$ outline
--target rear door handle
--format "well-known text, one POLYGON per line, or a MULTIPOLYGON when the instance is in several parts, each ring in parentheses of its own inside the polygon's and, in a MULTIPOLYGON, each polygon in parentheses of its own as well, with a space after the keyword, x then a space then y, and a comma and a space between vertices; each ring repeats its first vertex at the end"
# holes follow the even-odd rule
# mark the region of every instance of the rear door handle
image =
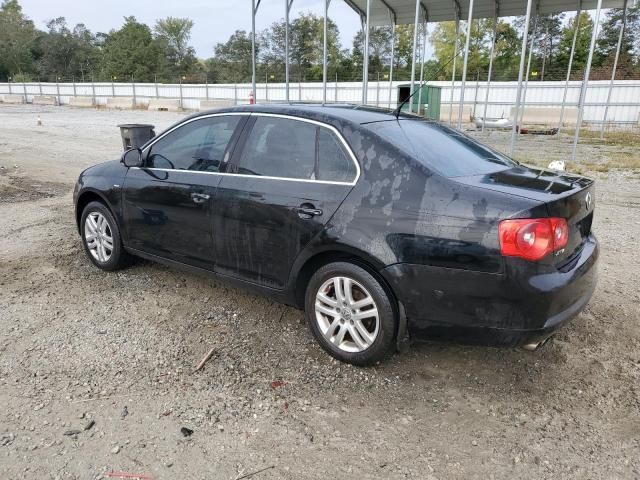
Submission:
POLYGON ((191 198, 194 203, 199 204, 205 203, 206 201, 210 199, 210 195, 201 193, 191 193, 191 198))
POLYGON ((315 216, 321 216, 323 213, 323 211, 314 207, 313 205, 308 204, 304 204, 295 209, 295 210, 299 217, 305 219, 309 219, 315 216))

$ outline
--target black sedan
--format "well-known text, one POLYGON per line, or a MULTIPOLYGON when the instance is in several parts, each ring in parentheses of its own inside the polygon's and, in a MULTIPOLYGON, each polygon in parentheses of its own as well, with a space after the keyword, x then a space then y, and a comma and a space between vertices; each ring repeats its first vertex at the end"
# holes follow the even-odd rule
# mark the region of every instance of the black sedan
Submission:
POLYGON ((343 361, 359 365, 374 363, 411 338, 440 337, 485 344, 535 347, 583 309, 594 291, 598 245, 591 231, 595 198, 593 182, 587 178, 528 168, 450 127, 408 115, 395 116, 389 111, 355 106, 253 105, 196 114, 177 123, 139 149, 128 150, 119 161, 103 163, 81 172, 74 193, 77 224, 88 258, 102 270, 117 270, 133 255, 215 275, 305 310, 306 318, 315 338, 328 353, 343 361))

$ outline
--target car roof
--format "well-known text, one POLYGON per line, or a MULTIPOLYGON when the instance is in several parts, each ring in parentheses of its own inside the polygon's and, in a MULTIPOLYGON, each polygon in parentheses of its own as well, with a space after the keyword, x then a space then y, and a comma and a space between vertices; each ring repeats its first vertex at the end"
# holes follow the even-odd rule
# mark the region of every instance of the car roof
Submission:
MULTIPOLYGON (((394 119, 391 109, 351 104, 341 104, 284 103, 280 104, 264 104, 242 105, 202 112, 196 116, 213 113, 236 112, 259 113, 267 113, 287 115, 333 123, 344 121, 360 124, 392 120, 394 119)), ((411 118, 416 118, 412 114, 411 118)), ((404 113, 400 116, 406 116, 404 113)))

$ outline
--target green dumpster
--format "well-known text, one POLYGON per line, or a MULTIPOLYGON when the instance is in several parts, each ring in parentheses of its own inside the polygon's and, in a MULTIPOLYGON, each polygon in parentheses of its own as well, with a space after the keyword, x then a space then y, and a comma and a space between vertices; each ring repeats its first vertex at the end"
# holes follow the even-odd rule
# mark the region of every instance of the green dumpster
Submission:
MULTIPOLYGON (((420 87, 418 83, 414 83, 414 88, 416 91, 411 100, 412 106, 412 111, 429 119, 438 121, 440 117, 441 87, 429 85, 423 85, 420 87), (422 95, 418 90, 418 88, 422 88, 422 95)), ((411 83, 407 84, 402 84, 398 86, 398 105, 409 97, 411 89, 411 83)), ((409 111, 409 102, 403 106, 402 111, 409 111)))

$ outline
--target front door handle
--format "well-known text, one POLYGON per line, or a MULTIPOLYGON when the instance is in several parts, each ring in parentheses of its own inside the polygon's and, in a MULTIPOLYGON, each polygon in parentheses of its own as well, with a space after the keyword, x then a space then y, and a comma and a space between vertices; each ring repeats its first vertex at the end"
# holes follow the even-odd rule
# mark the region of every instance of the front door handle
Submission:
POLYGON ((201 193, 191 193, 191 198, 194 203, 199 204, 205 203, 206 201, 210 199, 210 195, 201 193))
POLYGON ((324 212, 320 209, 315 208, 315 206, 311 204, 305 203, 295 209, 295 210, 299 217, 305 219, 309 219, 315 216, 321 216, 324 212))

